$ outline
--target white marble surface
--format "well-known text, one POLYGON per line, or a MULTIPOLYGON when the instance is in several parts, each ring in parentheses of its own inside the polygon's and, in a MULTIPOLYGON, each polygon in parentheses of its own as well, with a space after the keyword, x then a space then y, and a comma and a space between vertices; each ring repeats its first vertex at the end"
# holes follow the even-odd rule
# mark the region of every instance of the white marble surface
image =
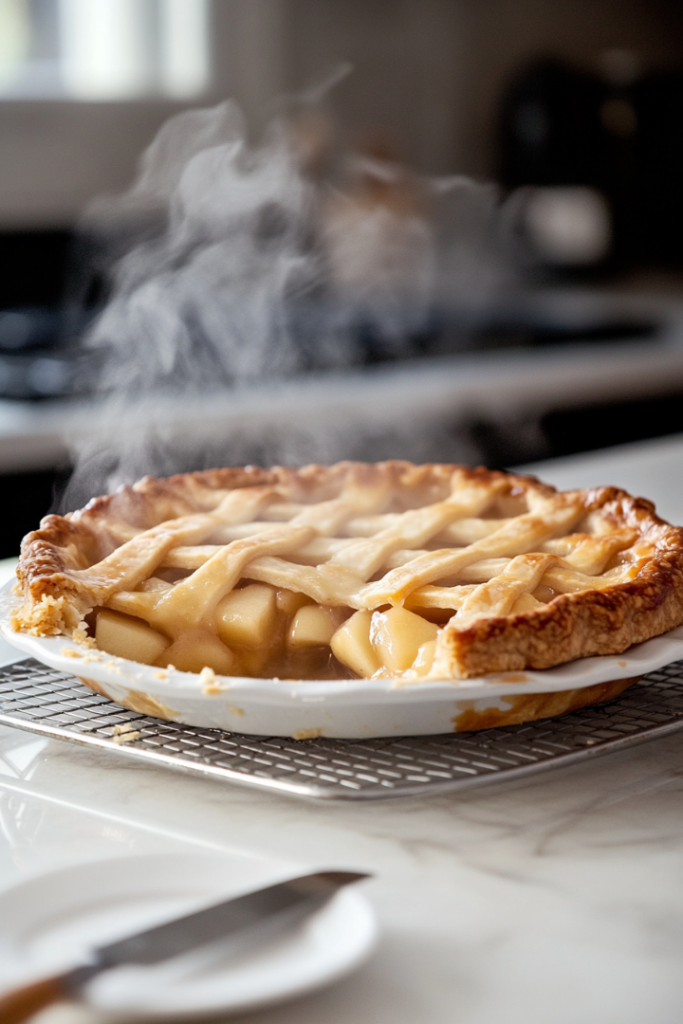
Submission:
MULTIPOLYGON (((355 805, 311 805, 144 766, 121 764, 115 757, 5 729, 0 731, 0 887, 54 867, 116 855, 202 847, 289 859, 304 865, 333 864, 372 871, 376 877, 366 888, 380 921, 381 942, 373 958, 356 974, 318 994, 248 1018, 252 1024, 566 1024, 679 1024, 683 1005, 683 733, 521 782, 496 785, 466 794, 355 805)), ((537 468, 544 477, 566 485, 611 481, 654 496, 661 508, 683 521, 681 476, 683 440, 654 443, 537 468)), ((75 1007, 44 1013, 40 1024, 90 1024, 91 1016, 75 1007)))

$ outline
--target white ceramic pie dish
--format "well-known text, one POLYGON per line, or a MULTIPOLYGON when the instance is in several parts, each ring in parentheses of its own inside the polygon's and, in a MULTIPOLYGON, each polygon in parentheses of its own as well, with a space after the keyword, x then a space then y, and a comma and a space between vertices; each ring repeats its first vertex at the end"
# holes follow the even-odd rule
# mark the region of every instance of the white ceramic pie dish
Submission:
POLYGON ((506 672, 468 680, 397 683, 391 680, 290 681, 241 677, 217 677, 215 686, 207 688, 198 674, 146 666, 83 647, 64 637, 38 637, 13 631, 8 622, 14 599, 7 584, 0 593, 0 632, 11 646, 51 667, 88 680, 93 687, 116 702, 145 714, 191 725, 257 735, 283 736, 304 739, 317 737, 354 738, 438 734, 471 727, 472 714, 511 710, 512 698, 580 689, 614 680, 638 677, 683 657, 683 626, 633 647, 622 655, 585 658, 545 671, 506 672))

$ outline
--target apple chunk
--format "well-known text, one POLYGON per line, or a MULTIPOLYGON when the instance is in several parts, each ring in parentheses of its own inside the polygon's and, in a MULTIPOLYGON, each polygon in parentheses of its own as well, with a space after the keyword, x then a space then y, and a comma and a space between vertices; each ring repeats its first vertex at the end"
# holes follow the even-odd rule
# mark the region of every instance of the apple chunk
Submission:
POLYGON ((170 640, 165 636, 152 628, 143 620, 104 608, 97 614, 95 636, 97 647, 104 652, 145 664, 153 664, 169 646, 170 640))
POLYGON ((287 616, 293 616, 301 607, 315 603, 306 595, 286 589, 279 589, 276 594, 276 602, 278 610, 282 612, 287 616))
POLYGON ((370 640, 379 659, 391 671, 403 672, 412 666, 422 645, 437 639, 438 627, 420 616, 397 605, 386 612, 377 612, 373 613, 370 631, 370 640))
POLYGON ((421 645, 419 649, 416 657, 411 667, 416 676, 421 677, 427 676, 431 669, 433 664, 436 651, 437 640, 431 640, 421 645))
POLYGON ((171 664, 178 670, 199 673, 206 667, 213 669, 218 675, 229 675, 234 665, 234 657, 232 653, 219 638, 207 630, 193 629, 182 633, 163 653, 157 660, 156 664, 163 667, 171 664))
POLYGON ((370 641, 371 612, 367 610, 356 611, 336 632, 331 639, 330 645, 333 653, 340 662, 348 667, 360 677, 369 678, 381 667, 381 663, 370 641))
POLYGON ((254 647, 265 645, 269 642, 276 622, 276 593, 271 587, 261 584, 252 584, 241 589, 230 592, 218 605, 216 622, 219 635, 226 644, 254 647))
POLYGON ((340 622, 339 610, 314 604, 301 607, 294 616, 287 637, 287 645, 290 649, 321 646, 329 645, 340 622))

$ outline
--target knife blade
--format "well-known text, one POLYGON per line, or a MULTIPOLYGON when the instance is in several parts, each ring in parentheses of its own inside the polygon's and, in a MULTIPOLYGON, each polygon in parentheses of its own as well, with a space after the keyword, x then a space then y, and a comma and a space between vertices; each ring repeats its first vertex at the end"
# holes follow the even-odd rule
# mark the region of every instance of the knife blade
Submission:
POLYGON ((340 888, 371 876, 365 873, 341 871, 323 871, 296 877, 204 908, 95 949, 86 962, 57 976, 32 983, 0 997, 0 1024, 20 1024, 38 1011, 55 1002, 75 997, 83 985, 103 971, 122 965, 153 965, 194 949, 228 938, 240 939, 268 933, 302 920, 326 904, 340 888))

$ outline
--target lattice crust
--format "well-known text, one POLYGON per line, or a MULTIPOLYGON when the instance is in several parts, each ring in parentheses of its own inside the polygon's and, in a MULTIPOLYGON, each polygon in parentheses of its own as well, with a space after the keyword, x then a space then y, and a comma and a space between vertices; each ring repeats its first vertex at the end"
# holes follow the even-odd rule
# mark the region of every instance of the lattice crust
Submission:
POLYGON ((494 671, 544 668, 592 654, 613 654, 680 624, 683 619, 683 531, 658 519, 650 502, 610 487, 561 493, 533 478, 456 466, 390 462, 378 464, 341 463, 331 467, 223 469, 163 479, 148 478, 64 517, 49 516, 24 540, 18 577, 25 598, 14 627, 37 634, 85 636, 96 620, 116 631, 121 621, 136 624, 145 651, 163 650, 155 664, 205 664, 224 674, 298 674, 320 672, 320 650, 337 655, 326 662, 327 675, 393 675, 404 679, 472 677, 494 671), (280 639, 278 649, 259 654, 244 621, 246 607, 280 639), (317 648, 317 661, 301 661, 301 645, 317 648))

